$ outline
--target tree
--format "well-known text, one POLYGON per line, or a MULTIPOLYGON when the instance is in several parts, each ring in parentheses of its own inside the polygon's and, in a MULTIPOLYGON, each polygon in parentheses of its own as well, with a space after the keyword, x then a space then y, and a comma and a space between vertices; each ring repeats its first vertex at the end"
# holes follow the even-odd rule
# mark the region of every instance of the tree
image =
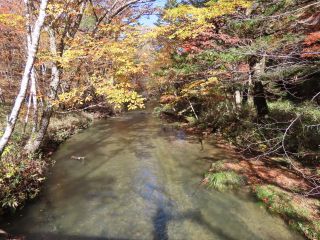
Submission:
MULTIPOLYGON (((83 0, 75 2, 66 6, 59 6, 64 15, 57 20, 59 20, 47 28, 50 44, 51 58, 53 55, 52 68, 51 70, 52 74, 50 88, 47 95, 48 100, 42 114, 39 130, 32 135, 26 147, 27 153, 34 153, 38 151, 44 139, 54 108, 54 104, 59 94, 58 90, 61 84, 61 76, 65 67, 64 62, 69 62, 72 57, 72 53, 76 53, 73 57, 81 55, 85 55, 80 46, 71 43, 74 41, 78 45, 77 36, 78 31, 82 26, 83 19, 89 19, 92 15, 94 19, 94 25, 87 25, 85 30, 88 38, 96 39, 101 44, 107 44, 107 42, 100 41, 99 29, 109 25, 111 26, 124 16, 132 18, 136 13, 130 8, 135 8, 138 3, 147 3, 152 1, 128 0, 123 0, 112 2, 107 1, 99 2, 83 0), (88 9, 89 4, 91 8, 88 9)), ((118 90, 118 101, 128 101, 128 96, 135 99, 140 107, 141 105, 141 99, 135 93, 130 91, 123 95, 123 88, 119 88, 120 84, 111 91, 107 91, 108 95, 116 97, 116 93, 118 90), (119 98, 121 96, 124 98, 119 98)), ((76 89, 83 89, 78 85, 71 94, 63 93, 59 97, 67 99, 67 96, 76 96, 76 89)), ((118 58, 121 62, 120 56, 114 56, 113 62, 118 58)), ((80 69, 76 62, 72 64, 76 64, 76 69, 80 69)), ((129 104, 129 108, 133 108, 136 106, 129 104)), ((79 100, 81 103, 87 101, 79 100)), ((62 16, 60 12, 58 16, 62 16)), ((89 87, 92 86, 90 82, 89 87)), ((97 79, 101 79, 99 76, 97 79)), ((87 50, 90 49, 91 45, 87 50)), ((52 17, 54 18, 54 13, 52 17)))
POLYGON ((20 90, 18 94, 10 115, 7 122, 7 126, 0 140, 0 153, 1 155, 10 138, 15 126, 22 104, 25 98, 26 92, 28 85, 30 77, 31 72, 33 68, 39 44, 40 36, 42 27, 43 27, 46 15, 48 0, 42 0, 39 11, 39 15, 37 20, 34 25, 32 33, 32 43, 30 49, 28 49, 27 59, 23 76, 21 82, 20 90))
MULTIPOLYGON (((59 21, 65 22, 65 25, 59 45, 57 44, 56 31, 52 26, 45 27, 49 35, 50 51, 51 55, 53 58, 51 70, 51 78, 50 87, 47 94, 48 100, 44 109, 43 110, 38 131, 33 134, 30 138, 25 148, 28 153, 35 153, 40 147, 43 141, 48 128, 53 111, 53 102, 56 98, 58 93, 58 89, 60 84, 61 68, 60 63, 56 60, 59 56, 61 57, 65 48, 65 39, 68 35, 68 39, 72 39, 75 35, 80 25, 84 11, 86 7, 87 1, 83 0, 76 4, 76 6, 72 5, 73 8, 78 7, 78 12, 73 18, 70 16, 71 12, 67 15, 69 8, 60 11, 66 13, 64 19, 59 19, 59 21)), ((53 18, 55 19, 55 14, 53 14, 53 18)), ((63 14, 58 13, 59 16, 63 14)))

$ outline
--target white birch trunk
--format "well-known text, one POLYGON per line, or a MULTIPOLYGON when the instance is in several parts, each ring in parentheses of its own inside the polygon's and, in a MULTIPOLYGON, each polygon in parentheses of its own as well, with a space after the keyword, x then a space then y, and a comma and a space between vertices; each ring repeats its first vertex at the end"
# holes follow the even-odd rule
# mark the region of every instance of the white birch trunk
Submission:
MULTIPOLYGON (((27 145, 26 144, 25 150, 29 153, 35 153, 39 148, 45 136, 47 129, 49 125, 51 116, 53 111, 53 107, 52 102, 56 99, 59 85, 60 83, 60 70, 58 66, 57 62, 52 62, 51 77, 51 81, 48 96, 48 101, 43 111, 40 124, 39 129, 35 134, 35 136, 30 138, 27 145)), ((49 35, 50 49, 52 56, 56 56, 58 55, 57 44, 55 34, 53 29, 49 28, 47 30, 49 35)))
POLYGON ((23 132, 25 132, 27 124, 28 124, 30 111, 32 104, 33 112, 33 125, 32 132, 34 132, 36 131, 38 118, 37 117, 37 102, 36 91, 36 87, 35 70, 33 66, 30 77, 31 82, 30 83, 30 93, 27 107, 27 111, 24 124, 23 132))
POLYGON ((38 105, 37 98, 36 81, 35 70, 34 67, 31 73, 31 88, 30 90, 32 99, 33 109, 33 125, 32 132, 35 132, 37 130, 38 120, 38 105))
POLYGON ((31 105, 32 100, 31 93, 30 93, 28 101, 27 110, 24 122, 23 133, 25 133, 27 124, 28 122, 29 116, 31 105))
POLYGON ((241 94, 239 90, 236 90, 235 93, 235 98, 236 106, 237 108, 241 108, 241 94))
POLYGON ((248 94, 247 92, 248 96, 247 97, 249 106, 251 106, 252 108, 253 104, 253 100, 252 89, 253 87, 252 74, 250 69, 248 84, 248 94))
POLYGON ((41 30, 43 26, 46 15, 47 3, 48 5, 48 0, 41 0, 39 15, 33 29, 32 36, 32 44, 30 49, 28 49, 28 55, 25 67, 20 86, 20 89, 9 117, 7 123, 4 133, 0 140, 0 156, 9 141, 13 131, 19 115, 21 107, 24 101, 29 81, 31 72, 34 64, 35 59, 39 44, 41 30))
POLYGON ((5 103, 5 98, 3 92, 3 91, 0 87, 0 103, 4 103, 3 104, 5 103))
MULTIPOLYGON (((30 4, 29 0, 24 0, 25 5, 26 19, 26 24, 27 40, 26 53, 28 53, 31 48, 32 44, 32 28, 31 23, 30 4)), ((23 131, 25 134, 27 124, 28 124, 29 117, 31 105, 33 101, 34 87, 33 86, 35 79, 35 72, 34 65, 31 71, 30 78, 31 82, 30 87, 30 93, 27 108, 27 112, 25 118, 24 124, 23 131)))

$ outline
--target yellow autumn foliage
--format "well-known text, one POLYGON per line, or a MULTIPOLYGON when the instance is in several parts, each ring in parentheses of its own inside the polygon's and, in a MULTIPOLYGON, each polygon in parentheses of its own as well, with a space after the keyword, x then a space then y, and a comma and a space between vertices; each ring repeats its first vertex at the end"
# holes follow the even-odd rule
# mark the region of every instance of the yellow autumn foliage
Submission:
POLYGON ((171 23, 169 24, 163 25, 157 28, 150 33, 150 37, 155 37, 158 35, 167 35, 169 39, 184 39, 196 37, 200 33, 206 29, 213 26, 210 20, 221 16, 231 14, 235 12, 238 7, 247 8, 251 5, 251 1, 243 0, 223 0, 215 1, 211 0, 205 5, 207 6, 201 8, 190 5, 186 5, 182 4, 175 8, 167 9, 164 13, 163 19, 171 23))
POLYGON ((134 79, 138 76, 143 76, 145 69, 145 63, 139 59, 142 55, 140 50, 144 40, 137 37, 142 33, 138 28, 130 26, 123 26, 115 24, 107 24, 102 26, 99 33, 102 36, 98 38, 93 38, 91 34, 79 34, 72 42, 68 43, 69 47, 64 52, 63 57, 53 57, 44 53, 42 59, 52 60, 54 58, 64 69, 68 69, 69 72, 76 71, 81 64, 85 64, 89 70, 83 75, 79 75, 77 80, 71 78, 77 85, 69 91, 59 95, 59 99, 55 104, 57 105, 61 103, 71 108, 81 105, 90 103, 94 96, 103 96, 106 101, 117 109, 125 107, 130 110, 144 107, 144 98, 135 91, 134 79))
POLYGON ((0 14, 0 24, 10 28, 19 29, 24 29, 25 21, 24 17, 20 15, 16 14, 0 14))

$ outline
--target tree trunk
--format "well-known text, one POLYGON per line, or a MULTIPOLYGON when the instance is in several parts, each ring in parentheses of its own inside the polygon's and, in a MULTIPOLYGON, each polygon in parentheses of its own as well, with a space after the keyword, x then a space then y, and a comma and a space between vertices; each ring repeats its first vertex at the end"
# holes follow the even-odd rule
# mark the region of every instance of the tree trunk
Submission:
POLYGON ((3 91, 0 87, 0 103, 5 104, 5 97, 4 96, 3 91))
MULTIPOLYGON (((27 42, 26 51, 28 54, 28 50, 31 48, 32 44, 32 35, 31 20, 30 12, 31 12, 29 3, 31 3, 27 0, 24 0, 25 5, 26 17, 26 24, 27 38, 27 42)), ((23 129, 23 133, 25 133, 29 118, 29 116, 32 100, 32 87, 30 83, 30 92, 27 107, 27 112, 25 118, 23 129)), ((32 82, 32 77, 35 77, 34 72, 34 67, 33 65, 30 76, 32 82)), ((29 80, 30 82, 30 79, 29 80)))
POLYGON ((239 90, 236 90, 234 96, 235 96, 235 100, 236 106, 237 108, 241 108, 241 94, 239 90))
POLYGON ((27 106, 27 110, 24 122, 23 131, 23 133, 25 133, 27 124, 28 123, 29 115, 31 106, 32 96, 31 98, 31 93, 30 93, 27 106))
MULTIPOLYGON (((27 125, 28 121, 31 104, 32 102, 33 112, 33 123, 32 132, 34 132, 37 130, 38 118, 38 112, 36 86, 36 80, 35 67, 33 67, 31 71, 30 80, 31 80, 30 89, 30 96, 28 104, 28 108, 25 120, 24 132, 27 125)), ((32 44, 32 33, 31 20, 31 16, 32 8, 31 8, 29 0, 24 0, 25 5, 26 17, 26 21, 27 41, 27 53, 30 48, 32 44)))
MULTIPOLYGON (((48 128, 53 111, 53 107, 52 102, 56 99, 59 86, 60 82, 60 69, 57 61, 52 63, 51 75, 52 81, 51 79, 50 88, 48 94, 48 100, 46 105, 44 108, 41 118, 39 129, 29 140, 25 148, 28 153, 35 153, 40 147, 43 141, 48 128)), ((56 57, 58 54, 56 39, 54 30, 50 28, 47 29, 49 35, 50 47, 51 54, 56 57)))
POLYGON ((36 81, 35 70, 34 67, 31 73, 31 91, 30 89, 32 99, 33 109, 33 126, 32 131, 33 133, 37 131, 38 123, 38 105, 37 98, 36 81))
POLYGON ((27 111, 24 123, 23 132, 25 133, 29 118, 29 117, 31 106, 32 104, 33 110, 33 125, 32 132, 35 132, 37 128, 38 115, 37 110, 37 105, 36 88, 35 69, 33 68, 31 72, 30 81, 31 79, 30 88, 30 93, 27 107, 27 111))
POLYGON ((265 95, 264 87, 261 81, 255 81, 253 90, 254 94, 254 104, 256 108, 258 117, 263 117, 269 113, 269 111, 265 95))
POLYGON ((269 113, 264 87, 262 83, 259 79, 261 75, 265 72, 266 62, 266 56, 263 56, 263 57, 259 62, 256 57, 252 56, 249 60, 249 68, 250 66, 249 75, 249 79, 246 87, 244 91, 244 95, 243 102, 244 104, 249 103, 249 104, 253 103, 256 109, 257 115, 259 117, 263 117, 269 113))
POLYGON ((9 141, 16 124, 20 111, 20 110, 25 98, 31 72, 34 65, 35 60, 39 44, 41 30, 43 26, 46 15, 46 11, 48 2, 48 0, 42 0, 40 7, 39 15, 33 29, 32 36, 32 44, 30 49, 28 49, 28 55, 25 67, 20 86, 20 89, 16 99, 10 115, 8 119, 6 128, 0 140, 0 156, 9 141))
POLYGON ((265 92, 264 87, 262 83, 259 79, 261 75, 265 72, 266 62, 266 58, 264 55, 263 58, 255 65, 254 69, 255 79, 253 89, 253 93, 254 97, 253 98, 254 104, 256 108, 258 117, 263 117, 269 113, 269 111, 266 98, 265 96, 265 92))
POLYGON ((248 104, 249 106, 253 106, 253 101, 252 90, 253 86, 252 79, 252 75, 254 71, 252 69, 251 65, 249 64, 250 65, 249 69, 248 80, 246 84, 245 85, 243 93, 242 103, 244 104, 248 104))

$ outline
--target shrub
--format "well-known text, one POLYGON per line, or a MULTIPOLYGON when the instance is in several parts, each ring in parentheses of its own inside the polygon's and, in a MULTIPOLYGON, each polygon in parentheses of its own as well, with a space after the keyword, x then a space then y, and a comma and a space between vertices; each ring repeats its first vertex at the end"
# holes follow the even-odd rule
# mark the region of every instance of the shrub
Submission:
POLYGON ((172 111, 172 105, 170 104, 162 104, 154 108, 153 113, 155 115, 158 117, 160 117, 161 113, 167 111, 172 111))
MULTIPOLYGON (((33 156, 38 158, 36 159, 32 157, 24 155, 22 150, 26 139, 21 132, 21 125, 17 125, 18 128, 12 137, 9 145, 5 149, 1 157, 0 166, 0 214, 3 209, 15 209, 24 204, 24 202, 35 197, 40 191, 41 184, 44 180, 44 173, 48 166, 48 161, 41 159, 41 156, 33 156)), ((92 120, 89 115, 79 114, 69 114, 67 115, 52 117, 46 137, 47 142, 45 146, 46 148, 48 144, 53 148, 52 143, 60 143, 79 130, 88 127, 92 120)))
MULTIPOLYGON (((296 157, 301 160, 312 161, 318 161, 316 157, 314 158, 319 150, 320 138, 320 132, 319 128, 320 118, 320 111, 319 107, 309 101, 299 105, 295 105, 287 101, 279 101, 268 104, 270 105, 270 115, 275 123, 279 123, 273 128, 279 127, 278 128, 286 129, 294 118, 295 118, 299 115, 300 116, 299 121, 292 125, 286 137, 286 148, 290 151, 296 154, 296 157), (284 124, 282 122, 288 122, 284 124)), ((283 134, 284 130, 279 133, 283 134)))
POLYGON ((271 150, 276 146, 280 146, 286 129, 290 126, 290 128, 287 132, 285 138, 285 148, 290 152, 292 157, 309 164, 317 164, 318 162, 320 139, 320 110, 318 106, 310 102, 306 102, 298 105, 287 101, 277 101, 269 103, 270 113, 268 117, 263 119, 256 119, 255 112, 251 107, 245 106, 235 111, 231 104, 223 103, 222 102, 202 116, 201 121, 205 122, 204 126, 211 127, 215 130, 222 133, 226 139, 233 144, 240 148, 246 149, 246 151, 257 155, 270 152, 278 154, 283 153, 283 149, 280 147, 275 151, 271 150), (299 115, 301 117, 292 125, 290 125, 294 119, 299 115))
POLYGON ((44 172, 47 166, 45 162, 41 160, 37 160, 23 156, 23 155, 15 153, 16 154, 8 154, 4 157, 2 157, 0 164, 0 208, 9 208, 14 209, 20 205, 21 205, 28 199, 32 199, 38 194, 40 185, 44 179, 44 172))

